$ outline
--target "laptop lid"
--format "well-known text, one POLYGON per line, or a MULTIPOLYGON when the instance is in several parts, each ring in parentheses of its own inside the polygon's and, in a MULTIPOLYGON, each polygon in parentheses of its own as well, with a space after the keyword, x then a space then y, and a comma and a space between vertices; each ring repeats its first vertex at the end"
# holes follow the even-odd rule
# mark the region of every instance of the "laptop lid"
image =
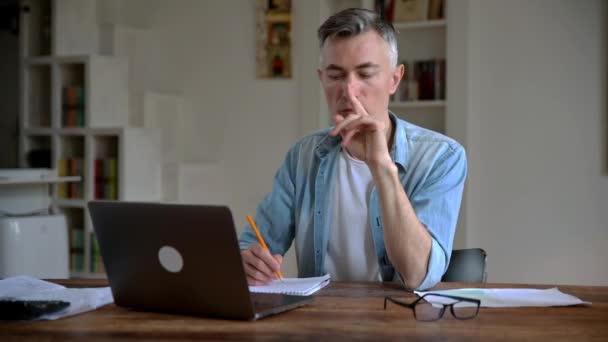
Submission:
POLYGON ((250 320, 297 307, 311 301, 310 297, 278 295, 260 297, 263 303, 255 306, 248 288, 231 212, 227 206, 168 204, 107 201, 90 201, 88 205, 112 292, 117 305, 143 310, 250 320))

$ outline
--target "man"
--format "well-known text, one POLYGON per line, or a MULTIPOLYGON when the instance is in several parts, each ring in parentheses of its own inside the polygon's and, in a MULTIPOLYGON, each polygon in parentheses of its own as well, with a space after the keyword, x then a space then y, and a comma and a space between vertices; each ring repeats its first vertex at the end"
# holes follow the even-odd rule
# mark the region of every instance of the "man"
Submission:
POLYGON ((440 280, 448 265, 466 174, 466 158, 464 150, 457 142, 440 134, 406 123, 388 111, 389 96, 396 91, 404 71, 403 65, 397 65, 397 51, 396 34, 391 25, 383 22, 374 12, 362 9, 348 9, 333 15, 318 29, 321 51, 320 66, 317 70, 335 126, 305 137, 291 148, 275 177, 272 191, 258 206, 255 220, 270 250, 262 249, 249 225, 240 237, 241 252, 249 285, 265 284, 275 278, 284 254, 295 238, 299 277, 319 276, 328 272, 334 280, 368 281, 379 280, 400 280, 408 289, 424 289, 432 287, 440 280))

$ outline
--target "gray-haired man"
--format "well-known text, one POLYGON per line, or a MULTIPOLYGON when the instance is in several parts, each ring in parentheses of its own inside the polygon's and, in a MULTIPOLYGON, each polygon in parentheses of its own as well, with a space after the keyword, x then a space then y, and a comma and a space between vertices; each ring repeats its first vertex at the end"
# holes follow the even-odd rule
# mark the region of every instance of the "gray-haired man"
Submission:
POLYGON ((448 265, 466 174, 467 165, 464 149, 455 141, 440 134, 413 125, 399 119, 388 110, 389 96, 395 92, 403 75, 404 65, 397 65, 397 45, 395 32, 391 25, 384 22, 374 12, 362 9, 347 9, 328 18, 318 30, 321 51, 320 66, 317 70, 335 126, 309 135, 292 146, 275 177, 272 190, 258 206, 255 220, 271 252, 259 246, 251 227, 247 226, 240 238, 241 252, 249 284, 264 284, 275 278, 284 254, 295 239, 299 277, 308 277, 329 273, 334 280, 364 281, 383 280, 401 280, 407 288, 425 289, 433 286, 440 280, 448 265))

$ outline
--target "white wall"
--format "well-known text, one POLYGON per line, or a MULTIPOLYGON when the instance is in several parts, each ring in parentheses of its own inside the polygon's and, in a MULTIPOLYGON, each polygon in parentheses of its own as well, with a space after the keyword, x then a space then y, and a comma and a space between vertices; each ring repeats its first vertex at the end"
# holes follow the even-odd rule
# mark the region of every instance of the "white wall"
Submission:
POLYGON ((466 228, 461 235, 464 246, 485 248, 489 255, 489 282, 510 282, 588 284, 608 285, 608 174, 606 170, 607 98, 607 4, 600 0, 571 1, 548 0, 526 1, 474 0, 467 3, 466 19, 465 64, 468 73, 463 80, 465 103, 456 117, 465 120, 455 131, 463 133, 470 160, 465 214, 466 228))

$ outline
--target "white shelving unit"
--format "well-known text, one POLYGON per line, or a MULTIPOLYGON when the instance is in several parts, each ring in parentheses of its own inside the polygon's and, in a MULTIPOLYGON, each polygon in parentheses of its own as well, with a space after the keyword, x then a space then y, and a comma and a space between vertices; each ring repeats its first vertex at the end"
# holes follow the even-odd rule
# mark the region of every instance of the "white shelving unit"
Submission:
POLYGON ((160 201, 162 197, 161 133, 157 129, 129 127, 129 96, 128 63, 126 58, 100 55, 99 28, 96 21, 96 0, 22 0, 21 31, 21 44, 20 161, 22 167, 31 167, 31 156, 35 154, 51 168, 60 170, 73 162, 82 180, 73 192, 70 183, 63 189, 56 185, 52 191, 54 207, 66 215, 70 235, 71 273, 72 277, 104 277, 94 246, 94 235, 86 204, 91 199, 109 199, 147 201, 160 201))
MULTIPOLYGON (((409 77, 413 77, 413 63, 417 61, 446 59, 446 34, 448 27, 445 19, 408 22, 394 22, 393 25, 398 32, 399 58, 400 63, 407 62, 409 77)), ((405 101, 400 97, 403 93, 403 87, 407 86, 407 80, 403 80, 395 96, 395 100, 389 104, 389 108, 395 112, 398 116, 411 123, 446 134, 446 120, 447 102, 445 98, 437 98, 430 100, 417 100, 405 101)), ((444 89, 447 82, 447 75, 444 79, 444 89)))
POLYGON ((406 30, 428 29, 435 28, 441 29, 446 27, 446 22, 445 18, 440 20, 430 20, 410 22, 397 22, 393 23, 393 26, 397 31, 406 30))
POLYGON ((443 100, 429 100, 425 101, 394 101, 390 103, 390 106, 395 109, 404 108, 442 108, 446 106, 446 102, 443 100))

